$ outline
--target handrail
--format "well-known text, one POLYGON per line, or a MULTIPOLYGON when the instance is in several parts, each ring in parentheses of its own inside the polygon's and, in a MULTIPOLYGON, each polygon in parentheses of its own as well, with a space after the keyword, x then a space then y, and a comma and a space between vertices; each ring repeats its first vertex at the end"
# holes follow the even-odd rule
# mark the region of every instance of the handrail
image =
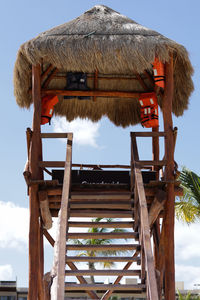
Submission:
MULTIPOLYGON (((150 233, 150 229, 148 219, 148 214, 147 205, 144 187, 142 175, 140 167, 137 162, 139 159, 138 151, 136 141, 136 136, 132 131, 131 136, 131 158, 132 174, 134 171, 135 183, 135 201, 137 201, 138 208, 137 214, 139 214, 138 227, 139 225, 140 239, 142 248, 140 252, 144 254, 144 260, 142 261, 143 277, 142 279, 145 280, 146 279, 147 291, 148 297, 149 295, 149 300, 159 300, 155 269, 154 265, 153 254, 151 246, 150 233), (145 276, 145 271, 146 269, 147 279, 145 276)), ((132 179, 132 183, 134 183, 133 181, 132 179)), ((133 186, 132 189, 133 191, 133 186)))
POLYGON ((68 220, 68 210, 70 191, 71 168, 72 162, 72 144, 73 134, 68 132, 67 149, 64 176, 62 194, 61 204, 61 208, 59 212, 57 235, 54 250, 54 265, 52 271, 52 276, 54 276, 53 282, 51 290, 51 300, 64 300, 65 282, 65 267, 66 245, 66 235, 68 220))

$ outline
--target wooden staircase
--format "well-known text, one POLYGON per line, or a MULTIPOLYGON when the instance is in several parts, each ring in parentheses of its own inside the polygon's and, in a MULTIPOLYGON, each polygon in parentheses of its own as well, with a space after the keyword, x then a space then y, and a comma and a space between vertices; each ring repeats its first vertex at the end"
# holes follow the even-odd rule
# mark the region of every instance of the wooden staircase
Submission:
MULTIPOLYGON (((158 220, 163 218, 164 206, 166 199, 166 188, 169 183, 158 178, 158 172, 166 163, 165 159, 161 160, 145 161, 139 160, 136 137, 145 136, 154 138, 165 137, 165 133, 160 132, 131 133, 131 165, 128 183, 114 182, 110 183, 93 183, 85 182, 75 183, 71 180, 72 170, 72 134, 42 134, 43 138, 62 137, 68 137, 66 162, 39 162, 41 167, 65 167, 61 184, 55 177, 52 181, 36 181, 40 185, 39 196, 41 215, 44 226, 43 233, 54 248, 54 263, 51 273, 53 280, 51 287, 51 300, 64 300, 65 293, 86 292, 91 299, 107 300, 113 292, 120 293, 124 291, 134 295, 143 293, 148 300, 161 300, 164 271, 163 264, 163 248, 164 229, 159 226, 158 220), (48 222, 53 217, 58 217, 58 227, 56 241, 51 237, 47 230, 48 222), (97 268, 96 263, 115 263, 115 267, 110 269, 97 268), (121 280, 125 275, 135 279, 134 283, 122 284, 121 280), (102 284, 102 276, 110 277, 110 283, 102 284), (72 277, 79 279, 78 283, 70 282, 72 277), (87 277, 95 277, 95 281, 89 283, 87 277), (152 182, 152 168, 157 175, 152 182), (93 255, 80 255, 80 252, 89 252, 93 255), (154 255, 152 250, 151 237, 153 237, 154 249, 154 255), (120 251, 120 255, 113 255, 113 251, 120 251), (145 173, 141 169, 151 170, 145 173), (94 221, 95 217, 100 219, 94 221), (103 254, 104 250, 107 255, 103 254)), ((174 181, 174 187, 175 195, 180 195, 182 191, 178 182, 174 181)), ((37 184, 33 181, 28 184, 37 184)))

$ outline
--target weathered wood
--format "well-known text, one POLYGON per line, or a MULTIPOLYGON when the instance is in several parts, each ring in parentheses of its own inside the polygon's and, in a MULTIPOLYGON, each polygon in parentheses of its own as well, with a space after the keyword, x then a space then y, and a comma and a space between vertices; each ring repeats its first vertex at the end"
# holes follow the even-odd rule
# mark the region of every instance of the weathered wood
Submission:
MULTIPOLYGON (((86 290, 86 292, 91 298, 92 299, 99 299, 99 298, 95 292, 94 290, 86 290)), ((87 281, 80 275, 78 275, 76 276, 80 283, 83 284, 87 285, 87 281)), ((67 262, 67 265, 72 269, 70 270, 76 271, 78 270, 76 266, 71 262, 67 262)), ((66 285, 65 287, 66 291, 67 291, 66 285)))
POLYGON ((91 90, 85 91, 73 90, 75 91, 68 90, 46 89, 42 89, 42 95, 55 95, 60 96, 58 95, 69 96, 78 96, 103 97, 108 97, 129 98, 133 98, 133 102, 135 100, 140 96, 140 92, 117 91, 105 91, 95 90, 97 91, 91 90))
POLYGON ((116 285, 110 284, 97 284, 99 285, 93 284, 67 284, 65 285, 65 289, 66 291, 75 290, 108 290, 106 289, 113 290, 128 290, 132 292, 140 292, 146 289, 144 284, 114 284, 116 285))
POLYGON ((43 93, 43 89, 47 88, 50 82, 53 78, 53 77, 58 71, 57 67, 56 69, 55 67, 53 70, 46 79, 42 85, 42 91, 43 93))
POLYGON ((78 164, 74 163, 73 162, 72 167, 89 168, 97 168, 97 167, 102 169, 107 168, 115 169, 113 168, 121 169, 119 168, 126 169, 130 169, 130 165, 105 165, 99 164, 101 165, 93 164, 78 164))
MULTIPOLYGON (((166 188, 167 198, 165 206, 165 210, 164 223, 166 235, 165 236, 165 269, 166 267, 165 276, 165 300, 175 300, 175 279, 174 256, 174 183, 168 183, 166 188)), ((173 74, 173 58, 171 55, 169 63, 165 63, 165 72, 166 78, 165 85, 165 89, 163 101, 163 113, 164 129, 166 133, 165 144, 165 158, 167 161, 165 172, 165 180, 174 180, 174 139, 173 134, 172 111, 172 103, 174 91, 173 74)))
POLYGON ((48 195, 46 191, 44 190, 42 190, 38 192, 40 204, 40 208, 41 214, 42 219, 44 228, 48 230, 49 229, 52 227, 52 219, 51 214, 49 208, 48 195))
POLYGON ((137 262, 138 265, 140 262, 140 258, 138 257, 128 257, 124 256, 118 257, 120 256, 105 257, 101 256, 97 257, 79 256, 66 256, 66 262, 137 262))
POLYGON ((130 218, 134 215, 133 214, 131 211, 127 211, 123 210, 124 211, 110 210, 112 211, 106 210, 85 210, 80 210, 70 209, 70 217, 87 217, 106 218, 130 218))
MULTIPOLYGON (((159 136, 154 136, 152 139, 152 148, 153 156, 153 160, 158 161, 159 159, 159 136)), ((153 166, 152 170, 155 171, 156 171, 156 179, 159 180, 159 169, 161 169, 157 166, 153 166)), ((152 133, 158 133, 159 131, 159 127, 156 127, 152 128, 152 133)))
POLYGON ((81 250, 85 251, 90 250, 96 251, 109 250, 122 250, 120 251, 127 250, 138 250, 140 249, 140 245, 136 244, 115 244, 109 245, 111 244, 103 245, 73 245, 67 244, 69 245, 66 245, 67 250, 74 250, 78 251, 81 250))
MULTIPOLYGON (((37 299, 39 290, 39 282, 40 278, 39 274, 40 270, 40 256, 39 249, 40 245, 39 236, 39 202, 37 193, 38 191, 37 185, 29 188, 30 211, 29 232, 29 290, 28 294, 29 300, 33 300, 37 299)), ((42 179, 40 170, 38 167, 38 161, 42 159, 41 146, 40 136, 41 100, 40 89, 41 91, 40 80, 40 66, 38 65, 36 66, 32 66, 32 97, 34 105, 33 118, 33 130, 30 148, 30 155, 29 159, 30 165, 31 178, 36 180, 38 179, 42 179)))
POLYGON ((160 213, 161 210, 163 210, 166 199, 166 193, 164 191, 160 190, 159 189, 155 196, 154 200, 151 205, 149 212, 149 223, 150 229, 158 217, 160 213))
POLYGON ((47 74, 51 71, 52 71, 53 67, 51 64, 50 64, 44 72, 42 73, 41 77, 41 81, 43 81, 47 74))
POLYGON ((73 209, 88 209, 93 208, 97 209, 100 208, 105 209, 106 206, 108 210, 113 209, 130 210, 132 209, 130 201, 129 203, 123 203, 123 201, 120 202, 116 200, 110 201, 98 201, 100 202, 99 204, 97 199, 97 201, 88 201, 84 203, 83 201, 78 201, 74 200, 76 201, 70 201, 70 208, 73 209), (116 201, 117 203, 114 202, 116 201))
POLYGON ((76 200, 86 200, 84 201, 91 200, 104 200, 102 199, 109 200, 129 200, 131 199, 131 195, 130 192, 126 193, 120 193, 120 190, 118 194, 116 192, 110 193, 112 192, 107 193, 105 190, 104 192, 100 192, 92 193, 93 192, 88 193, 88 192, 84 194, 83 192, 81 193, 82 192, 77 193, 73 192, 71 194, 71 199, 76 200))
MULTIPOLYGON (((102 297, 101 300, 105 300, 109 299, 109 298, 113 291, 112 289, 108 288, 108 289, 102 297)), ((113 284, 115 286, 120 282, 123 277, 123 275, 119 275, 115 280, 113 284)), ((128 270, 131 265, 132 265, 132 261, 130 261, 124 266, 123 270, 128 270)), ((139 252, 140 251, 136 251, 133 255, 132 258, 138 258, 139 252)))
POLYGON ((138 233, 136 232, 109 232, 103 233, 97 232, 99 233, 68 233, 67 236, 68 239, 133 239, 138 240, 138 233))
POLYGON ((147 86, 144 80, 141 76, 141 75, 137 73, 136 76, 142 88, 146 91, 150 91, 149 87, 147 86))
POLYGON ((41 138, 67 138, 68 137, 68 133, 56 133, 52 132, 54 133, 41 133, 41 138))
POLYGON ((79 270, 75 271, 67 270, 65 271, 65 275, 74 276, 82 275, 83 276, 88 276, 86 275, 92 276, 90 275, 99 276, 113 276, 117 275, 130 276, 140 276, 141 271, 139 270, 79 270))
MULTIPOLYGON (((47 239, 54 248, 55 241, 54 240, 50 235, 47 230, 44 229, 44 234, 47 239)), ((92 299, 99 299, 95 292, 93 291, 86 291, 91 298, 92 299)), ((67 261, 66 263, 71 269, 72 270, 78 270, 76 266, 74 265, 72 261, 67 261)), ((83 277, 79 275, 80 276, 76 276, 80 283, 85 284, 88 282, 83 278, 85 277, 83 277)), ((47 300, 51 300, 49 299, 44 299, 47 300)))
POLYGON ((121 222, 123 221, 115 222, 85 222, 69 221, 68 223, 69 227, 77 227, 97 228, 133 228, 133 224, 134 224, 132 221, 128 222, 121 222))
POLYGON ((134 132, 134 135, 137 137, 163 137, 167 134, 165 132, 153 131, 151 132, 134 132))
POLYGON ((136 141, 136 138, 134 134, 131 135, 132 139, 132 147, 134 163, 135 175, 135 181, 138 193, 140 208, 140 213, 141 231, 144 248, 146 267, 148 282, 148 288, 149 292, 150 300, 158 300, 158 294, 157 285, 154 266, 152 248, 151 250, 150 230, 148 222, 148 213, 146 200, 143 182, 141 170, 138 167, 136 161, 139 157, 138 158, 138 153, 136 141))
POLYGON ((147 167, 147 165, 150 166, 163 166, 167 164, 167 161, 165 160, 153 160, 155 161, 149 160, 139 160, 137 161, 136 159, 136 163, 140 165, 141 167, 146 165, 147 167))
POLYGON ((68 136, 67 147, 67 151, 65 167, 62 195, 61 208, 59 215, 58 231, 58 235, 56 240, 54 256, 54 266, 52 272, 55 276, 52 286, 51 293, 51 300, 64 300, 64 293, 65 271, 65 266, 66 244, 66 235, 68 215, 68 205, 70 189, 71 168, 72 156, 72 134, 69 133, 68 136))

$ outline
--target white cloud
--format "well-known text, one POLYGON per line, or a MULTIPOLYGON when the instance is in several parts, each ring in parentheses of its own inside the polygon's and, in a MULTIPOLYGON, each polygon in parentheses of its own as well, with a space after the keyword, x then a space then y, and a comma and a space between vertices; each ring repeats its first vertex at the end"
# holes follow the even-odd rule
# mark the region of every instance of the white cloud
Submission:
POLYGON ((0 265, 0 280, 11 280, 13 276, 13 270, 11 265, 7 264, 5 265, 0 265))
POLYGON ((176 281, 184 281, 184 288, 187 289, 191 289, 191 290, 195 288, 194 284, 200 284, 200 268, 197 266, 192 265, 176 264, 175 268, 176 270, 176 281))
POLYGON ((200 258, 200 233, 199 235, 200 229, 200 224, 198 223, 193 224, 189 226, 185 224, 179 223, 181 222, 176 222, 175 231, 175 236, 176 254, 176 258, 185 262, 186 262, 192 259, 196 259, 199 260, 200 258))
POLYGON ((15 248, 22 249, 25 245, 27 248, 28 236, 29 220, 29 216, 28 209, 17 206, 14 204, 10 202, 4 202, 0 201, 0 229, 1 227, 0 234, 0 247, 3 248, 15 248))
POLYGON ((94 147, 98 147, 97 142, 97 138, 99 135, 99 131, 100 123, 93 123, 92 121, 78 118, 70 122, 66 121, 66 120, 63 116, 62 118, 58 117, 60 118, 53 118, 52 123, 54 128, 54 132, 73 132, 74 136, 73 135, 74 141, 74 142, 82 146, 88 145, 94 147))

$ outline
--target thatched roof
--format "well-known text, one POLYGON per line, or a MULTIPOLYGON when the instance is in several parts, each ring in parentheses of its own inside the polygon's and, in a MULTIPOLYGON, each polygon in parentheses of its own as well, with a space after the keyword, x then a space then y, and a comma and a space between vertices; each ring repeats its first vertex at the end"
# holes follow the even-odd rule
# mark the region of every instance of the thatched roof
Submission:
MULTIPOLYGON (((14 92, 19 106, 29 108, 32 102, 30 91, 31 85, 31 64, 43 63, 44 69, 50 64, 59 69, 58 76, 70 71, 79 71, 91 74, 98 70, 101 77, 108 76, 112 74, 117 75, 121 74, 126 78, 119 81, 115 80, 99 80, 99 89, 106 90, 112 90, 143 91, 142 87, 137 80, 129 79, 128 81, 127 76, 132 76, 137 73, 143 74, 145 70, 152 72, 152 63, 156 55, 163 62, 169 61, 169 54, 173 52, 174 62, 174 87, 173 112, 176 116, 180 116, 188 106, 188 100, 190 95, 193 90, 193 83, 191 77, 193 70, 186 49, 181 45, 165 37, 159 33, 143 26, 107 7, 102 5, 98 5, 71 21, 44 32, 40 34, 35 38, 23 44, 19 49, 14 71, 14 92)), ((76 99, 64 100, 60 96, 60 101, 55 107, 55 114, 65 116, 68 120, 72 120, 77 117, 85 118, 87 117, 94 121, 99 120, 103 115, 107 115, 109 119, 117 125, 125 126, 138 123, 140 119, 138 102, 133 99, 114 99, 100 98, 96 102, 84 100, 80 101, 76 99)), ((64 88, 66 85, 66 81, 63 76, 57 77, 50 82, 49 88, 64 88)), ((93 87, 92 79, 87 81, 89 86, 93 87)), ((160 104, 162 108, 162 99, 160 104)))

